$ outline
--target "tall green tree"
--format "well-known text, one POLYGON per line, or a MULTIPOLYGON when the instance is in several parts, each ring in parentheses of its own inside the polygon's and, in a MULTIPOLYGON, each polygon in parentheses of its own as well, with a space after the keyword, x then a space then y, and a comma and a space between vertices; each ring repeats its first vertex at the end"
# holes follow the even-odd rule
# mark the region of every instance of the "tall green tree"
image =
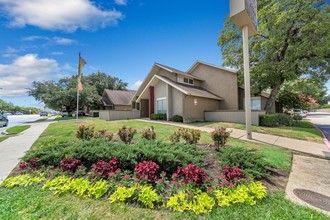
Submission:
MULTIPOLYGON (((284 83, 289 81, 298 79, 303 76, 319 82, 323 82, 329 79, 330 71, 329 62, 330 64, 330 15, 329 17, 330 8, 325 0, 258 0, 258 34, 249 39, 251 84, 253 93, 258 93, 263 90, 270 89, 271 93, 265 107, 267 113, 271 111, 272 104, 281 88, 284 83)), ((238 70, 240 81, 243 82, 243 62, 242 41, 241 34, 230 19, 228 18, 226 22, 219 38, 218 44, 221 48, 224 61, 223 65, 232 67, 238 70)))
MULTIPOLYGON (((64 111, 72 112, 76 110, 77 96, 77 76, 70 77, 63 78, 58 81, 41 81, 43 82, 34 81, 31 89, 29 89, 29 95, 33 96, 36 100, 44 102, 46 106, 52 109, 60 111, 66 110, 64 111)), ((79 94, 79 105, 80 109, 95 107, 99 105, 104 88, 115 89, 119 89, 121 90, 126 89, 127 84, 118 78, 110 76, 104 73, 99 72, 86 76, 82 77, 83 90, 79 94)))

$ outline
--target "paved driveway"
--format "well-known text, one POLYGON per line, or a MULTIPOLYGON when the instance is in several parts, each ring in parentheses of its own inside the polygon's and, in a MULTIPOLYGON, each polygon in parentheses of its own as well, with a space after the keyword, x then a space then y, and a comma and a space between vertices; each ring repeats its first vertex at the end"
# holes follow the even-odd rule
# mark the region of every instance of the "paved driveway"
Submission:
POLYGON ((313 113, 308 113, 307 119, 308 119, 316 126, 321 130, 323 131, 323 132, 326 136, 329 141, 330 141, 330 113, 316 112, 311 112, 313 113))

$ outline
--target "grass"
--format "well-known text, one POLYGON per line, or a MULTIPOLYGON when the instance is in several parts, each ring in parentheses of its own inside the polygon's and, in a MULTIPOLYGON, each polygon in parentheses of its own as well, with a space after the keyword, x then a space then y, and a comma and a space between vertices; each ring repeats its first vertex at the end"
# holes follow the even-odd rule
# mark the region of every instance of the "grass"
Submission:
POLYGON ((44 118, 40 118, 36 120, 36 122, 40 122, 45 121, 49 118, 47 117, 42 117, 44 118))
MULTIPOLYGON (((69 141, 70 140, 75 139, 76 130, 78 126, 82 124, 95 127, 95 130, 105 129, 114 133, 117 133, 118 129, 123 126, 131 127, 137 129, 137 133, 134 138, 135 141, 141 138, 141 130, 146 127, 154 126, 156 132, 157 140, 162 140, 168 142, 170 141, 169 138, 172 133, 178 129, 176 126, 145 122, 136 120, 126 120, 110 121, 106 121, 99 119, 94 120, 80 120, 77 125, 75 121, 66 121, 50 124, 46 130, 42 134, 39 138, 34 145, 38 146, 38 143, 49 138, 54 138, 57 140, 69 141)), ((270 163, 273 167, 287 171, 290 171, 291 165, 291 155, 290 151, 282 148, 277 148, 267 145, 254 143, 232 138, 230 138, 228 144, 232 146, 241 146, 255 149, 260 152, 265 156, 266 161, 270 163)), ((201 132, 201 138, 200 143, 207 144, 211 144, 213 143, 210 136, 207 132, 201 132)), ((119 140, 118 136, 114 134, 114 140, 119 140)))
MULTIPOLYGON (((74 120, 77 118, 75 116, 71 117, 65 116, 66 117, 58 116, 53 120, 57 121, 68 120, 74 120)), ((78 116, 78 119, 82 119, 91 118, 89 116, 78 116)))
POLYGON ((326 215, 312 209, 295 204, 286 199, 283 193, 278 193, 271 195, 253 206, 243 205, 234 205, 227 207, 217 208, 207 215, 197 216, 191 213, 178 213, 163 209, 159 209, 153 210, 123 205, 110 204, 110 202, 103 199, 97 200, 87 198, 83 198, 68 194, 60 196, 56 196, 47 190, 43 191, 39 186, 8 189, 0 188, 0 219, 87 219, 91 220, 102 219, 218 219, 233 219, 238 220, 253 219, 257 220, 274 219, 312 219, 330 219, 326 215))
MULTIPOLYGON (((297 121, 299 122, 295 125, 294 126, 272 127, 252 126, 252 131, 262 133, 275 135, 292 138, 301 140, 305 140, 313 142, 323 143, 322 136, 319 130, 314 127, 311 122, 304 120, 301 121, 297 121)), ((221 127, 233 128, 238 129, 245 130, 245 124, 232 123, 222 122, 196 122, 191 124, 197 126, 202 126, 214 128, 221 127)))
POLYGON ((17 134, 19 133, 25 130, 26 130, 32 126, 30 125, 24 125, 20 126, 15 126, 10 128, 6 130, 8 136, 9 135, 17 134))
POLYGON ((0 142, 1 142, 7 139, 8 138, 10 137, 6 136, 1 136, 0 138, 0 142))

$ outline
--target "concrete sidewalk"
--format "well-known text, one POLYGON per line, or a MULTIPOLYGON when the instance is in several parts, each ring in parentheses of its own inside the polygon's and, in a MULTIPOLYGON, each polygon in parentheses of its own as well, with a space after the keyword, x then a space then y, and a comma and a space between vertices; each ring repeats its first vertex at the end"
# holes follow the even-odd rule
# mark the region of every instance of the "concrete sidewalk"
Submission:
MULTIPOLYGON (((287 186, 286 191, 287 198, 297 203, 311 208, 316 209, 330 215, 330 211, 326 211, 311 205, 296 196, 294 192, 295 189, 300 189, 307 190, 321 194, 330 197, 330 192, 329 188, 330 184, 330 161, 328 160, 298 155, 294 155, 293 160, 292 167, 287 186)), ((323 201, 319 198, 309 195, 308 197, 309 201, 317 202, 321 204, 326 205, 327 201, 323 201)))
POLYGON ((11 172, 14 167, 19 163, 20 159, 24 156, 25 152, 29 150, 32 145, 39 137, 52 121, 48 120, 43 122, 38 122, 30 123, 31 127, 15 136, 13 136, 1 142, 0 143, 0 154, 1 158, 0 163, 0 185, 4 181, 11 172))
MULTIPOLYGON (((295 139, 278 136, 253 132, 252 136, 252 140, 246 139, 246 132, 243 130, 228 128, 228 130, 232 130, 231 137, 236 138, 247 141, 250 141, 263 144, 268 144, 268 145, 281 147, 306 154, 315 156, 323 158, 330 158, 330 149, 324 144, 295 139)), ((198 129, 202 131, 210 132, 215 129, 207 127, 200 126, 202 127, 186 124, 173 122, 163 121, 156 121, 144 119, 137 119, 137 120, 154 123, 164 124, 181 127, 193 129, 198 129)))

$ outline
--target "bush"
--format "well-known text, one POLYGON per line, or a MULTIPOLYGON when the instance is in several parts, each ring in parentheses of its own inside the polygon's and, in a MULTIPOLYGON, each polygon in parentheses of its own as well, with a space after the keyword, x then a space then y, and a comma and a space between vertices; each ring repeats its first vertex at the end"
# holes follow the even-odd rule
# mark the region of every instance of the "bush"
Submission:
POLYGON ((183 122, 183 117, 179 115, 174 115, 172 119, 172 121, 177 122, 183 122))
POLYGON ((81 140, 89 140, 93 138, 94 136, 94 127, 87 127, 84 125, 80 125, 76 133, 76 137, 81 140))
POLYGON ((267 164, 262 155, 256 152, 256 150, 252 149, 247 149, 243 147, 228 147, 226 148, 221 148, 219 154, 219 159, 222 166, 238 167, 243 170, 244 175, 253 178, 259 178, 264 177, 268 175, 268 171, 266 168, 267 164))
POLYGON ((296 122, 303 119, 303 118, 300 114, 294 113, 292 116, 293 120, 297 121, 296 122))
POLYGON ((243 172, 240 168, 236 167, 233 168, 229 166, 225 166, 223 169, 223 173, 227 181, 231 181, 235 179, 240 179, 244 177, 244 173, 243 172))
POLYGON ((294 123, 293 119, 290 115, 284 114, 266 114, 260 116, 260 125, 263 126, 270 127, 287 126, 292 126, 294 123))
POLYGON ((149 128, 144 128, 142 131, 142 138, 143 138, 147 140, 155 140, 156 138, 156 132, 155 134, 154 127, 152 126, 149 128))
POLYGON ((178 138, 182 137, 185 141, 186 144, 197 144, 200 139, 201 135, 201 131, 199 130, 183 128, 179 128, 178 130, 178 134, 176 131, 171 137, 171 141, 173 139, 172 143, 173 142, 177 141, 178 138), (177 135, 180 134, 179 136, 177 135))
POLYGON ((123 126, 123 127, 119 129, 118 133, 117 133, 121 140, 126 144, 131 144, 131 142, 133 138, 137 131, 135 130, 137 129, 129 128, 125 127, 127 126, 123 126))
POLYGON ((68 157, 80 159, 83 164, 88 168, 93 164, 100 160, 109 161, 116 155, 120 161, 118 167, 124 170, 134 170, 136 164, 143 161, 152 161, 160 165, 160 170, 163 170, 170 174, 176 171, 178 166, 185 166, 191 163, 198 165, 203 159, 205 152, 196 150, 184 144, 179 143, 174 145, 167 143, 156 141, 141 141, 134 143, 128 147, 125 144, 116 142, 107 142, 102 139, 93 139, 89 141, 66 142, 68 143, 60 142, 46 148, 31 150, 23 157, 23 161, 29 161, 30 158, 39 157, 40 162, 44 165, 58 166, 59 162, 64 158, 68 157))
POLYGON ((109 142, 111 141, 113 137, 113 133, 109 132, 105 132, 107 131, 104 129, 103 129, 99 130, 100 131, 94 133, 94 138, 97 139, 102 138, 109 142))
POLYGON ((153 114, 151 114, 151 120, 167 120, 167 114, 163 113, 156 113, 158 114, 155 113, 153 114))
POLYGON ((226 144, 231 132, 225 130, 227 129, 223 127, 219 128, 217 128, 213 131, 211 133, 211 137, 214 142, 214 144, 216 147, 219 152, 220 147, 222 147, 226 144))
POLYGON ((172 144, 176 144, 180 142, 181 135, 180 131, 176 131, 170 136, 170 140, 172 144))

